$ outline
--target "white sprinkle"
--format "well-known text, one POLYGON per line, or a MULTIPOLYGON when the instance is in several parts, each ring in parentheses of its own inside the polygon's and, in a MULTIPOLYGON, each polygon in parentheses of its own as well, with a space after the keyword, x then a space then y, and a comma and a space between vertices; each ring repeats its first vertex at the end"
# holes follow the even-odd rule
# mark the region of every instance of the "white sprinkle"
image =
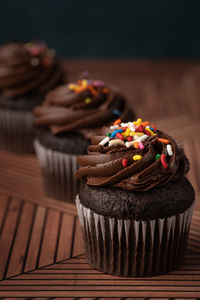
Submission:
POLYGON ((135 127, 133 126, 129 126, 129 127, 133 133, 134 131, 135 133, 135 127))
POLYGON ((108 137, 105 138, 98 144, 104 146, 108 141, 109 143, 110 138, 108 137))
POLYGON ((121 123, 121 126, 124 127, 128 127, 128 123, 121 123))
POLYGON ((144 128, 146 129, 150 129, 150 126, 149 125, 144 128))
POLYGON ((132 142, 126 142, 125 144, 127 148, 128 146, 128 148, 133 145, 134 145, 135 141, 130 141, 132 142))
POLYGON ((167 144, 166 148, 167 150, 168 155, 170 156, 174 155, 173 154, 172 148, 170 144, 167 144))
POLYGON ((119 144, 124 145, 124 142, 122 140, 118 139, 114 139, 114 140, 109 141, 109 146, 116 145, 114 144, 119 144))
POLYGON ((31 59, 31 65, 35 66, 39 65, 39 61, 40 62, 38 58, 35 57, 31 59))
POLYGON ((149 137, 147 136, 149 135, 144 135, 140 137, 135 141, 139 142, 142 142, 149 137))
POLYGON ((120 126, 117 125, 113 125, 115 126, 110 126, 110 129, 116 129, 120 126))
POLYGON ((140 137, 138 135, 134 135, 134 140, 136 140, 140 137))

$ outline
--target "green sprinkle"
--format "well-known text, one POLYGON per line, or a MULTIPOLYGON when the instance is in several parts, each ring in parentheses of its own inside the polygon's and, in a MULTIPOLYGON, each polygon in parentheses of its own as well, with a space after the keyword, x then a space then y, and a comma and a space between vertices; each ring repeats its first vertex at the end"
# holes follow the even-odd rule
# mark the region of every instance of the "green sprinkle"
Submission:
POLYGON ((107 133, 107 136, 110 136, 111 134, 112 133, 107 133))
POLYGON ((91 102, 91 98, 86 98, 84 102, 87 104, 91 102))
POLYGON ((155 160, 158 160, 159 159, 161 155, 159 154, 157 154, 155 158, 155 160))

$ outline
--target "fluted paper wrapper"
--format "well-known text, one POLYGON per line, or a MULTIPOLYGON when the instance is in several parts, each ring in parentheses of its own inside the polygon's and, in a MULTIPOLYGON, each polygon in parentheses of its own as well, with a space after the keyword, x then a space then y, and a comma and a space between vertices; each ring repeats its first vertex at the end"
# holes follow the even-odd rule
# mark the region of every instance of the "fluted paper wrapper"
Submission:
POLYGON ((20 154, 33 153, 34 151, 33 145, 34 135, 33 121, 33 117, 31 112, 17 111, 13 111, 5 109, 1 109, 0 112, 0 148, 4 150, 14 152, 20 154))
POLYGON ((76 202, 80 222, 82 229, 86 255, 89 262, 93 267, 105 273, 121 276, 136 277, 142 277, 163 274, 177 268, 183 260, 184 252, 190 226, 193 209, 193 205, 188 209, 182 213, 167 218, 145 221, 127 220, 112 218, 105 216, 99 215, 95 213, 81 204, 77 195, 76 202))
POLYGON ((72 155, 45 148, 37 139, 34 142, 34 146, 36 154, 42 169, 43 173, 43 179, 45 192, 47 196, 54 198, 61 201, 68 202, 75 202, 75 198, 78 192, 79 185, 79 181, 75 177, 75 172, 78 168, 77 157, 76 155, 72 155))

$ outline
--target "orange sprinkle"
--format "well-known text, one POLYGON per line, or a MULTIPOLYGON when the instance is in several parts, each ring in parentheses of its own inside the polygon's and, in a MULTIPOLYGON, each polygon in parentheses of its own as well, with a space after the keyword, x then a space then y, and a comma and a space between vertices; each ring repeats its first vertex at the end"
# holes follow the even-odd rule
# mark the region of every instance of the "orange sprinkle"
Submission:
POLYGON ((104 88, 102 91, 102 93, 106 93, 104 94, 109 93, 109 89, 108 88, 104 88))
POLYGON ((139 143, 138 142, 134 142, 134 146, 137 150, 139 147, 139 143))
POLYGON ((113 124, 115 127, 115 125, 119 125, 121 123, 121 119, 117 119, 113 124))
POLYGON ((168 139, 158 138, 158 142, 159 141, 164 144, 170 144, 170 141, 168 139))
POLYGON ((98 92, 91 86, 87 86, 87 87, 94 96, 96 96, 98 92))
POLYGON ((76 88, 75 93, 79 93, 87 89, 87 87, 82 87, 77 89, 76 88))
POLYGON ((149 121, 144 121, 146 122, 142 122, 141 125, 143 125, 145 127, 149 125, 150 124, 149 121))

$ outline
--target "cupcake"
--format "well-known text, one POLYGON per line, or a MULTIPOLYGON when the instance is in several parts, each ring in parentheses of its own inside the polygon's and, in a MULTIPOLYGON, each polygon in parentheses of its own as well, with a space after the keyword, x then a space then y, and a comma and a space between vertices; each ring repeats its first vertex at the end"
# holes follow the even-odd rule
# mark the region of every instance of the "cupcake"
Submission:
POLYGON ((122 276, 141 277, 163 274, 177 268, 182 262, 190 225, 195 197, 193 188, 185 176, 189 169, 189 163, 180 144, 166 133, 158 130, 154 124, 139 119, 135 122, 121 123, 108 127, 104 127, 101 135, 92 137, 92 144, 88 148, 88 155, 79 156, 78 161, 81 166, 76 174, 81 181, 79 194, 76 199, 76 203, 85 244, 85 250, 88 261, 95 268, 105 273, 122 276))
POLYGON ((108 120, 112 121, 119 117, 123 120, 128 120, 133 113, 129 108, 125 99, 121 92, 107 86, 104 82, 100 81, 83 78, 75 83, 71 83, 67 85, 62 85, 48 93, 44 102, 41 106, 34 108, 34 114, 35 118, 34 125, 38 128, 37 137, 34 144, 37 156, 42 167, 44 176, 44 183, 46 194, 51 197, 68 202, 74 202, 78 189, 78 182, 74 175, 77 168, 77 155, 87 154, 87 148, 90 143, 90 137, 100 131, 102 124, 109 124, 108 120))
POLYGON ((33 152, 33 139, 34 135, 32 109, 43 101, 46 92, 63 82, 63 72, 62 70, 54 49, 49 49, 45 43, 41 42, 33 42, 29 43, 10 43, 0 46, 0 130, 1 148, 18 153, 29 153, 33 152))

